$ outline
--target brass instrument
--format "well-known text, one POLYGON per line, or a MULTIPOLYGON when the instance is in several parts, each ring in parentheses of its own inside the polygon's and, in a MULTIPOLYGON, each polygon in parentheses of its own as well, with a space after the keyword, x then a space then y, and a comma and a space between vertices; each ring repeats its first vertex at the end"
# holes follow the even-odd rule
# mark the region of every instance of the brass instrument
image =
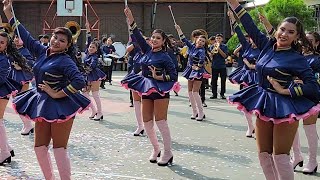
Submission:
POLYGON ((65 25, 65 27, 69 29, 71 31, 72 35, 73 42, 76 43, 79 36, 81 32, 81 28, 79 24, 77 22, 73 21, 68 21, 65 25))
POLYGON ((220 45, 221 44, 216 43, 215 42, 214 47, 211 52, 213 54, 217 54, 218 53, 218 49, 220 45))

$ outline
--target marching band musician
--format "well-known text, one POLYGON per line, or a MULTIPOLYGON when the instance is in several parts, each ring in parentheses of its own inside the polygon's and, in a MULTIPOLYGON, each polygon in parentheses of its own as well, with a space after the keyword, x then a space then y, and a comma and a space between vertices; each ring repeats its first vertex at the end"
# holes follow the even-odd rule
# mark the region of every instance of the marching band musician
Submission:
POLYGON ((153 31, 150 41, 151 45, 147 44, 138 29, 131 11, 127 6, 124 11, 134 35, 144 55, 141 60, 142 71, 138 74, 133 74, 122 81, 123 85, 137 92, 142 95, 142 111, 145 130, 153 147, 153 151, 149 159, 150 163, 158 163, 159 166, 166 166, 171 163, 172 165, 173 157, 171 145, 172 145, 170 131, 167 121, 168 108, 169 102, 169 93, 177 79, 177 73, 174 65, 170 57, 166 51, 168 40, 164 31, 157 29, 153 31), (156 134, 154 127, 154 119, 163 138, 164 151, 160 154, 160 149, 156 134), (161 154, 161 156, 159 161, 156 160, 161 154))
MULTIPOLYGON (((105 58, 109 57, 108 54, 115 54, 116 50, 114 46, 112 45, 113 41, 111 37, 106 38, 105 36, 102 40, 102 43, 101 50, 103 58, 105 58)), ((108 74, 107 75, 108 81, 109 81, 109 85, 112 85, 112 72, 114 64, 114 60, 111 56, 110 58, 112 59, 111 64, 110 66, 104 66, 103 69, 104 73, 108 74)), ((105 81, 107 80, 102 80, 101 87, 103 89, 105 89, 105 81)))
POLYGON ((85 89, 84 87, 83 95, 90 99, 89 94, 91 92, 92 92, 92 96, 95 102, 96 106, 92 103, 90 105, 91 111, 92 109, 91 116, 88 118, 97 121, 103 119, 99 89, 101 81, 105 79, 106 78, 106 74, 99 69, 98 66, 98 57, 99 59, 98 52, 98 48, 99 46, 97 42, 93 41, 91 41, 91 35, 89 23, 87 21, 86 25, 87 35, 87 52, 84 60, 84 64, 87 78, 87 82, 88 84, 85 89))
POLYGON ((48 149, 51 139, 53 140, 53 152, 61 179, 66 180, 71 179, 71 165, 67 150, 67 146, 75 114, 87 108, 91 101, 78 92, 85 86, 85 80, 75 63, 72 35, 71 31, 64 27, 59 27, 55 29, 51 38, 49 47, 41 45, 39 41, 35 40, 19 21, 13 18, 12 9, 12 0, 6 0, 2 2, 4 3, 3 10, 13 29, 20 34, 24 44, 30 52, 37 55, 37 59, 33 68, 37 86, 37 88, 23 92, 16 96, 13 102, 15 110, 21 115, 23 115, 36 122, 35 125, 35 143, 34 148, 38 162, 46 179, 54 179, 54 175, 52 167, 51 160, 48 149))
MULTIPOLYGON (((244 52, 242 56, 243 58, 244 66, 240 67, 230 74, 229 79, 231 83, 238 84, 243 84, 245 87, 259 83, 258 82, 257 77, 257 73, 255 69, 255 65, 256 61, 257 60, 260 53, 260 51, 254 43, 250 37, 249 43, 246 39, 240 28, 237 23, 231 11, 229 11, 228 14, 234 30, 241 44, 241 46, 244 50, 244 52)), ((246 137, 253 137, 252 135, 254 132, 254 126, 252 120, 252 115, 248 113, 244 113, 245 117, 247 121, 248 128, 246 133, 246 137)))
POLYGON ((225 95, 224 95, 226 91, 226 82, 227 74, 226 67, 226 63, 225 59, 227 58, 228 48, 224 43, 223 45, 223 36, 222 34, 218 34, 214 37, 216 42, 209 51, 211 52, 212 58, 212 82, 211 80, 212 95, 209 99, 216 99, 217 97, 217 84, 218 78, 220 75, 221 83, 221 88, 220 95, 221 99, 226 99, 225 95))
MULTIPOLYGON (((10 59, 11 63, 11 69, 8 76, 9 77, 20 83, 22 86, 21 92, 25 91, 29 89, 29 82, 33 81, 34 77, 33 73, 32 72, 31 67, 33 67, 34 62, 34 58, 30 53, 28 49, 23 46, 23 41, 16 35, 15 34, 14 41, 15 46, 22 57, 27 65, 28 66, 22 66, 22 67, 17 63, 15 58, 11 57, 10 59)), ((22 136, 23 135, 29 135, 29 134, 34 132, 34 128, 33 127, 32 122, 25 117, 20 115, 20 117, 23 123, 23 126, 20 132, 22 136)))
MULTIPOLYGON (((177 46, 176 40, 172 34, 167 35, 167 36, 169 40, 169 46, 167 48, 168 55, 170 56, 175 66, 178 75, 178 68, 181 67, 179 52, 179 50, 177 46)), ((174 94, 175 92, 175 96, 178 96, 178 92, 180 91, 181 87, 180 83, 177 81, 174 86, 173 89, 174 94)))
POLYGON ((191 119, 195 119, 198 121, 202 121, 205 117, 205 115, 203 111, 203 107, 201 99, 199 92, 203 78, 206 78, 206 73, 204 67, 204 63, 206 59, 206 55, 207 39, 205 35, 201 35, 196 39, 195 40, 195 44, 193 44, 186 39, 180 27, 181 26, 175 25, 175 27, 181 40, 188 46, 188 53, 189 57, 188 60, 188 64, 186 68, 182 74, 188 81, 188 90, 189 100, 191 104, 192 110, 192 112, 191 119))
POLYGON ((279 24, 274 37, 270 39, 258 29, 250 16, 237 0, 226 0, 230 5, 237 15, 244 27, 259 49, 263 49, 260 54, 256 64, 258 84, 250 86, 240 91, 229 97, 230 103, 237 104, 239 110, 246 112, 257 114, 256 127, 256 134, 259 160, 266 179, 294 180, 294 175, 293 166, 290 162, 290 158, 289 154, 299 125, 299 120, 305 120, 315 115, 320 111, 319 100, 319 87, 309 65, 304 56, 301 55, 301 48, 298 41, 307 42, 302 23, 295 17, 287 17, 279 24), (293 77, 298 77, 304 84, 292 84, 293 77))

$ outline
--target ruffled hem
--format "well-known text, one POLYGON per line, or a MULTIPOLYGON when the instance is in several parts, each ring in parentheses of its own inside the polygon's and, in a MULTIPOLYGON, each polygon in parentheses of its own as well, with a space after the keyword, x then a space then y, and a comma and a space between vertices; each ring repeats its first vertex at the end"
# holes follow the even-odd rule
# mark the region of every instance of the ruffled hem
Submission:
POLYGON ((241 103, 237 102, 231 102, 228 97, 228 103, 232 104, 237 106, 237 109, 245 113, 254 114, 262 120, 267 122, 271 121, 275 124, 279 124, 285 122, 293 123, 294 122, 301 119, 304 120, 305 120, 311 116, 317 114, 320 110, 320 104, 318 104, 314 106, 305 113, 301 114, 296 114, 292 113, 287 116, 289 117, 283 118, 278 118, 280 119, 264 116, 258 109, 254 109, 250 111, 247 110, 241 103))
POLYGON ((36 89, 32 89, 21 93, 17 95, 13 101, 12 106, 16 113, 21 115, 31 120, 36 122, 40 122, 45 121, 50 123, 55 122, 61 123, 69 120, 74 117, 78 113, 82 113, 86 110, 88 110, 92 102, 84 96, 79 93, 74 94, 67 96, 62 99, 56 99, 58 100, 53 99, 45 93, 40 93, 35 90, 36 89))
POLYGON ((79 108, 77 111, 70 115, 66 116, 66 119, 57 119, 49 120, 43 117, 39 117, 33 118, 33 119, 26 114, 24 115, 20 114, 17 112, 15 104, 12 104, 12 106, 16 113, 22 116, 28 118, 26 119, 31 120, 35 122, 40 122, 45 121, 49 123, 55 123, 53 122, 61 123, 65 122, 73 118, 77 113, 81 114, 86 110, 88 110, 91 103, 85 108, 79 108))
POLYGON ((139 96, 148 96, 153 93, 157 93, 161 95, 161 96, 165 96, 166 94, 167 93, 171 91, 172 89, 173 91, 174 85, 170 90, 166 91, 160 92, 155 89, 156 88, 151 88, 146 92, 140 92, 132 88, 128 87, 128 83, 121 83, 120 85, 126 89, 133 91, 137 93, 138 93, 139 96))
POLYGON ((186 78, 188 80, 195 80, 199 79, 198 80, 203 78, 207 79, 211 78, 211 75, 205 71, 205 69, 203 67, 199 70, 197 71, 192 69, 191 66, 187 66, 183 73, 182 72, 182 76, 186 78))
POLYGON ((10 98, 10 96, 15 96, 18 92, 18 90, 15 90, 11 92, 11 93, 4 96, 0 96, 0 99, 5 98, 10 98))

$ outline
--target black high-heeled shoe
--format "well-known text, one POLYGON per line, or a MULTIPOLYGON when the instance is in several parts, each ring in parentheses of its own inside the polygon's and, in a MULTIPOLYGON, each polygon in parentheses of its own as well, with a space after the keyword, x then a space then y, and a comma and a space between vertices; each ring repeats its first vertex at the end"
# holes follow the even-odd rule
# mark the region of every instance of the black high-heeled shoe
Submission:
POLYGON ((138 133, 134 133, 133 135, 135 136, 139 136, 144 134, 144 129, 143 129, 138 133))
POLYGON ((90 118, 91 120, 95 118, 94 117, 98 114, 96 112, 93 116, 89 116, 89 120, 90 118))
POLYGON ((12 150, 10 151, 11 157, 13 157, 15 156, 14 150, 12 150))
POLYGON ((103 120, 103 115, 102 115, 99 117, 98 118, 96 114, 95 118, 93 118, 94 121, 98 121, 103 120))
POLYGON ((9 157, 3 160, 3 162, 0 162, 0 166, 3 166, 5 162, 6 163, 11 163, 11 154, 9 157))
MULTIPOLYGON (((149 160, 151 164, 152 163, 157 163, 157 160, 149 160)), ((158 157, 162 156, 161 155, 161 151, 160 151, 157 156, 158 157)))
POLYGON ((293 167, 294 171, 297 166, 302 167, 303 167, 303 161, 301 161, 297 163, 297 164, 293 167))
POLYGON ((21 133, 21 135, 26 136, 32 133, 34 133, 34 128, 30 129, 30 131, 26 133, 21 133))
POLYGON ((158 162, 158 164, 157 162, 158 166, 168 166, 169 164, 172 165, 173 160, 173 156, 167 161, 169 162, 162 163, 158 162))
POLYGON ((201 119, 197 117, 196 120, 199 121, 204 121, 202 120, 206 118, 206 116, 204 114, 203 117, 201 119))

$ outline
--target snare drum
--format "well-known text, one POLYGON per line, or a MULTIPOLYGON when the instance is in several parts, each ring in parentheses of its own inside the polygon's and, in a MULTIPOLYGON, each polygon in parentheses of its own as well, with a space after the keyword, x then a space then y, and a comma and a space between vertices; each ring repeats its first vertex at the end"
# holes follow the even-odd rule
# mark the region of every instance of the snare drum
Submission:
POLYGON ((103 66, 111 66, 112 63, 112 59, 107 57, 104 57, 103 60, 103 66))
POLYGON ((114 42, 112 45, 114 46, 116 51, 115 54, 117 54, 119 57, 119 59, 123 57, 124 57, 124 56, 126 53, 126 49, 125 45, 124 45, 120 42, 114 42))

